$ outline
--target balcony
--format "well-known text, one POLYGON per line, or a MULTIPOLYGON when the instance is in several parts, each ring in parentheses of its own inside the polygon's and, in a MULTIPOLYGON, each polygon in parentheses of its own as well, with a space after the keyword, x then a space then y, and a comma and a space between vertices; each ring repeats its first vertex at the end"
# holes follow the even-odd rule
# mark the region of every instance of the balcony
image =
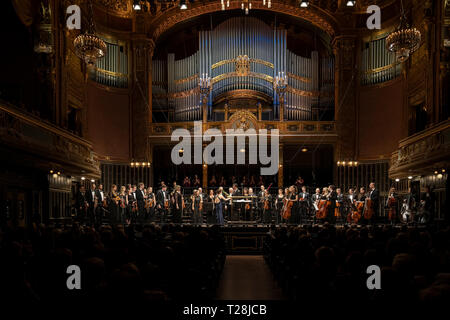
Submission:
POLYGON ((448 168, 450 163, 450 119, 400 141, 399 144, 399 149, 392 154, 389 175, 391 179, 417 175, 428 175, 438 168, 448 168))

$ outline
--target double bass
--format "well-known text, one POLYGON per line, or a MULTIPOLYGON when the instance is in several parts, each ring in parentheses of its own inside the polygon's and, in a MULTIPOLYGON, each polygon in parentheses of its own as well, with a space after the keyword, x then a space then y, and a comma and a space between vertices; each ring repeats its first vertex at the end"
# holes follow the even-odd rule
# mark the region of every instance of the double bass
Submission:
POLYGON ((372 218, 374 214, 373 203, 372 199, 368 198, 365 199, 364 212, 364 218, 367 220, 373 219, 372 218))

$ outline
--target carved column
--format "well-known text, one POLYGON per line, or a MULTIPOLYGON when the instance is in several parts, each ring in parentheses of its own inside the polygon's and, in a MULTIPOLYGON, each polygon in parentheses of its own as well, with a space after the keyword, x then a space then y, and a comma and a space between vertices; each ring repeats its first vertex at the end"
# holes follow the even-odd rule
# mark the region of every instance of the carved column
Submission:
POLYGON ((283 144, 280 143, 279 150, 279 162, 278 179, 278 188, 283 188, 283 144))
POLYGON ((151 64, 154 47, 154 42, 146 37, 144 34, 136 34, 132 40, 133 64, 133 85, 131 95, 131 139, 132 151, 131 149, 132 158, 136 160, 149 160, 149 147, 148 143, 149 127, 149 123, 151 122, 152 104, 151 100, 152 94, 151 64))
POLYGON ((206 189, 208 185, 208 168, 207 164, 203 164, 202 169, 202 187, 205 191, 208 189, 206 189))
POLYGON ((336 37, 333 41, 333 48, 335 56, 335 115, 336 127, 339 138, 337 145, 336 155, 338 159, 345 160, 345 159, 352 160, 356 159, 356 148, 357 108, 355 90, 358 79, 358 75, 355 50, 356 46, 356 40, 355 36, 347 35, 336 37))

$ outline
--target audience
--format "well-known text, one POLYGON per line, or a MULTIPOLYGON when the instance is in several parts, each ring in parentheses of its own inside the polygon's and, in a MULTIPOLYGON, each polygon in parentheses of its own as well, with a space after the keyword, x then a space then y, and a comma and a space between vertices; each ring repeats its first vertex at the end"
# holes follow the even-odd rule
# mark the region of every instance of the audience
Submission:
POLYGON ((134 304, 148 301, 207 300, 214 296, 225 258, 224 247, 224 240, 216 227, 207 228, 167 225, 161 227, 157 225, 140 226, 124 228, 120 226, 115 227, 103 226, 98 230, 73 224, 65 227, 34 226, 33 230, 27 232, 23 229, 12 230, 3 228, 0 232, 0 290, 3 297, 8 297, 8 302, 26 305, 51 305, 70 301, 73 306, 91 304, 98 306, 116 305, 131 308, 134 304), (66 283, 68 276, 66 270, 69 265, 80 265, 82 275, 81 290, 67 290, 66 283))
POLYGON ((450 301, 450 228, 439 230, 420 228, 396 228, 388 226, 374 228, 364 227, 360 229, 355 227, 337 228, 331 225, 324 226, 290 227, 273 229, 266 239, 264 248, 265 259, 279 283, 289 298, 306 302, 330 301, 347 306, 356 305, 369 301, 376 303, 395 304, 421 302, 435 302, 450 301), (366 272, 369 265, 378 265, 381 269, 381 290, 368 290, 366 283, 369 276, 366 272))

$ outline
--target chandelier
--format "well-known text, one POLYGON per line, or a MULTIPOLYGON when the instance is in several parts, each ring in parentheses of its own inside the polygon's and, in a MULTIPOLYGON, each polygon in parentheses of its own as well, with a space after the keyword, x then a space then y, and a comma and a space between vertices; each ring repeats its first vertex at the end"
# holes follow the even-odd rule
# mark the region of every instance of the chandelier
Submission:
POLYGON ((403 1, 401 1, 401 9, 400 24, 395 31, 390 34, 386 39, 386 46, 388 50, 395 53, 396 57, 399 62, 403 62, 407 60, 411 54, 419 48, 421 40, 421 35, 420 31, 415 28, 410 28, 407 20, 403 5, 403 1))
POLYGON ((81 59, 84 60, 88 67, 93 67, 98 59, 104 57, 106 53, 107 48, 105 42, 101 39, 95 35, 95 26, 93 17, 92 2, 89 0, 88 5, 89 10, 87 20, 88 18, 88 26, 86 31, 75 38, 73 42, 76 55, 81 59))

